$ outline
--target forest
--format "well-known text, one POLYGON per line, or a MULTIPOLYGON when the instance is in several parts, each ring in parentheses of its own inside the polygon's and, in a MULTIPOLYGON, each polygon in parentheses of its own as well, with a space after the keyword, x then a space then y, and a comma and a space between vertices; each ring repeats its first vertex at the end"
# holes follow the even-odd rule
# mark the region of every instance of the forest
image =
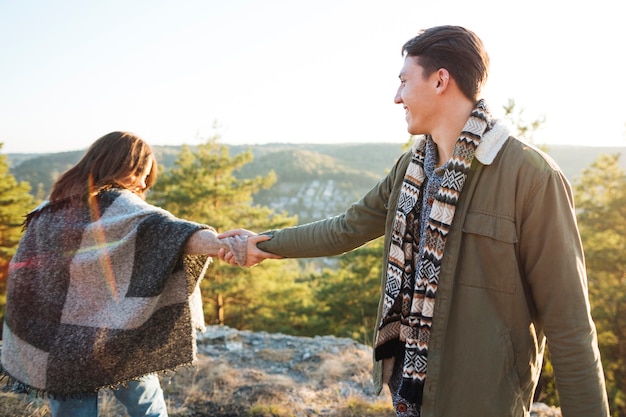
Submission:
MULTIPOLYGON (((271 144, 252 147, 224 145, 214 136, 198 146, 155 147, 162 168, 156 185, 147 196, 149 202, 167 209, 177 216, 208 224, 220 231, 242 227, 256 232, 298 224, 340 213, 382 178, 407 144, 349 144, 319 145, 271 144)), ((234 268, 218 261, 213 262, 202 287, 206 321, 244 330, 275 332, 301 336, 332 335, 351 338, 369 345, 379 297, 382 244, 380 239, 342 256, 326 259, 267 261, 251 269, 234 268)), ((560 164, 573 186, 587 265, 590 299, 597 327, 611 408, 616 416, 626 416, 626 289, 626 173, 618 148, 547 147, 546 151, 560 164)), ((0 155, 0 315, 3 311, 8 265, 20 239, 23 216, 45 198, 54 179, 78 160, 84 151, 42 155, 0 155)), ((536 399, 552 405, 559 405, 548 353, 536 399)))

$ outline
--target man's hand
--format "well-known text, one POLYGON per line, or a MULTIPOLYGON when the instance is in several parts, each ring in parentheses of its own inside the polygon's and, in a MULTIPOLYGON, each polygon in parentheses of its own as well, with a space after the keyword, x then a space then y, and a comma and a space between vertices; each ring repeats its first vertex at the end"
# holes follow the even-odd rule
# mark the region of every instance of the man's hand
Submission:
MULTIPOLYGON (((256 265, 267 259, 282 259, 282 257, 271 253, 260 250, 256 245, 259 242, 270 240, 272 236, 260 235, 245 229, 233 229, 218 235, 219 238, 223 238, 235 236, 247 236, 247 246, 246 267, 251 267, 256 265)), ((234 255, 232 252, 220 249, 218 253, 218 258, 233 266, 237 266, 234 255)))

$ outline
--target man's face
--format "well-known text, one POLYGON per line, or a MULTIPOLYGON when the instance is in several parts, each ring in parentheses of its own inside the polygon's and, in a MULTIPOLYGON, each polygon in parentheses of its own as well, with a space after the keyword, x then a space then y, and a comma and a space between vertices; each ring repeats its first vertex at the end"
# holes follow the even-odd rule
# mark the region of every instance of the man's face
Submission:
POLYGON ((406 56, 399 76, 400 80, 400 84, 395 97, 394 102, 398 104, 402 104, 406 113, 407 129, 410 134, 414 135, 430 133, 434 120, 437 85, 437 72, 432 73, 429 77, 425 78, 423 74, 423 67, 419 65, 416 57, 406 56))

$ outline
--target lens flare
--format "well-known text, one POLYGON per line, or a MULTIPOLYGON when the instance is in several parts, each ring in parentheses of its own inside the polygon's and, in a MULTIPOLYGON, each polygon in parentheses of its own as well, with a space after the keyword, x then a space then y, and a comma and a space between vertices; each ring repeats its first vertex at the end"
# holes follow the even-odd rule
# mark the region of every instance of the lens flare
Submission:
MULTIPOLYGON (((116 242, 108 243, 106 237, 103 226, 100 221, 101 215, 96 196, 91 194, 88 201, 93 237, 96 245, 82 250, 95 250, 99 252, 98 258, 105 281, 106 285, 110 292, 113 299, 118 301, 118 294, 115 276, 112 265, 110 253, 111 247, 116 246, 116 242)), ((89 189, 93 191, 93 178, 90 174, 89 179, 89 189)))

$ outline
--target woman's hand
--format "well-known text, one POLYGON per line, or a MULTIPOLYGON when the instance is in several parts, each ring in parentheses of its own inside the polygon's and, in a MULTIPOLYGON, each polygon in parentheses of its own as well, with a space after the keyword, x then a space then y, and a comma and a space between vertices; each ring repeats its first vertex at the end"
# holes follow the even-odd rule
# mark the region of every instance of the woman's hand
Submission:
MULTIPOLYGON (((247 236, 247 246, 246 267, 251 267, 256 265, 267 259, 282 259, 282 257, 271 253, 260 250, 256 245, 259 242, 270 240, 272 236, 262 235, 258 234, 245 229, 233 229, 218 235, 219 238, 225 238, 235 236, 247 236)), ((234 254, 221 248, 218 253, 218 258, 233 266, 237 265, 234 254)))

